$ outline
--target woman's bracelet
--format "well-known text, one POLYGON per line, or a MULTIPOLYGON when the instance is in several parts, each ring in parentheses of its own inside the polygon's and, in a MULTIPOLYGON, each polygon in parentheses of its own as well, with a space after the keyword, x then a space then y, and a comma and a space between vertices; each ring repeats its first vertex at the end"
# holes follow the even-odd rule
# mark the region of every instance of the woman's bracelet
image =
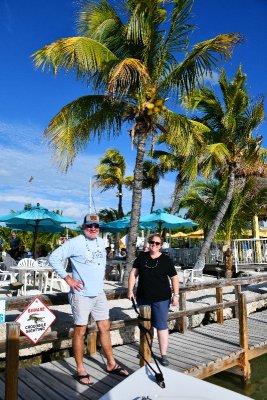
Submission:
POLYGON ((179 299, 179 294, 173 294, 173 297, 178 297, 179 299))

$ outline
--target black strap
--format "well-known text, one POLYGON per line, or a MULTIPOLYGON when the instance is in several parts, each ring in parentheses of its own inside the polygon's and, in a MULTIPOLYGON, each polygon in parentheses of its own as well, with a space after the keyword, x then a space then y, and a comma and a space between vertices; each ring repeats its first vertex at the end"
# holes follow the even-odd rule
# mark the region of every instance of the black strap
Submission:
MULTIPOLYGON (((140 323, 139 322, 138 326, 140 330, 142 330, 145 335, 147 342, 151 352, 151 354, 157 367, 159 371, 160 372, 156 372, 155 370, 146 359, 145 359, 143 354, 139 351, 139 354, 146 363, 149 368, 154 372, 157 384, 162 388, 165 388, 165 384, 163 375, 157 360, 154 353, 152 349, 151 343, 149 342, 147 334, 149 334, 152 339, 152 336, 151 331, 146 328, 140 323)), ((139 319, 143 321, 149 321, 152 319, 141 317, 140 313, 137 309, 137 307, 134 299, 132 296, 131 300, 134 308, 138 316, 138 320, 139 319)))

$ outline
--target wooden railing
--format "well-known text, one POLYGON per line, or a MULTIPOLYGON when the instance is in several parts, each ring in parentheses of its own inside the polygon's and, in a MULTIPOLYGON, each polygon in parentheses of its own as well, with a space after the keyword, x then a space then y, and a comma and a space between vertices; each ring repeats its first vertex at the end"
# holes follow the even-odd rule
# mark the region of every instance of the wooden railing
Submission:
MULTIPOLYGON (((261 275, 256 277, 246 277, 231 279, 222 279, 208 283, 193 284, 180 288, 179 311, 169 313, 169 320, 176 320, 176 327, 180 333, 185 333, 187 329, 187 325, 186 321, 187 317, 198 314, 215 311, 217 314, 217 323, 223 324, 224 320, 223 315, 224 308, 234 308, 235 316, 239 318, 240 323, 239 325, 240 347, 244 350, 239 365, 243 371, 245 379, 249 379, 250 369, 247 354, 248 347, 247 338, 247 303, 245 294, 240 292, 243 285, 259 284, 267 281, 267 276, 261 275), (207 289, 215 289, 216 304, 186 310, 186 299, 188 292, 201 291, 207 289), (223 287, 234 287, 235 295, 235 300, 223 302, 223 287)), ((0 352, 6 351, 6 375, 5 400, 13 400, 17 399, 18 381, 19 349, 35 346, 24 336, 20 336, 20 328, 18 323, 14 322, 8 322, 6 332, 6 340, 0 340, 0 352)), ((70 328, 66 331, 52 331, 48 332, 42 336, 38 343, 48 343, 73 337, 73 328, 70 328)), ((14 310, 22 310, 28 306, 32 301, 35 296, 11 298, 6 301, 6 312, 14 310)), ((65 293, 56 294, 40 295, 39 297, 42 302, 48 306, 68 304, 68 295, 65 293)), ((87 336, 86 340, 88 353, 92 355, 96 352, 97 332, 97 327, 95 323, 89 322, 87 329, 87 336)), ((149 363, 151 354, 148 342, 150 342, 150 335, 140 330, 140 353, 145 355, 145 358, 149 363)), ((113 321, 111 323, 111 330, 116 330, 120 328, 131 326, 137 326, 140 321, 138 317, 129 319, 113 321)), ((124 287, 106 292, 108 300, 122 299, 127 297, 127 291, 124 287)), ((150 316, 150 307, 144 306, 140 308, 140 316, 147 318, 150 316)), ((260 300, 267 298, 267 294, 261 294, 254 297, 252 301, 260 300)), ((148 330, 151 328, 150 321, 144 321, 145 328, 148 330)), ((145 361, 140 356, 140 366, 144 365, 145 361)))

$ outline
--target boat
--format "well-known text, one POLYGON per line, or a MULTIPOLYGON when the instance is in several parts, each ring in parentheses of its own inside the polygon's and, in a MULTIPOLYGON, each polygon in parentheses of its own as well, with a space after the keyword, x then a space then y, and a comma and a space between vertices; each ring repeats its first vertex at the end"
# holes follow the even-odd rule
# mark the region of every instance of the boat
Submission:
POLYGON ((240 400, 251 399, 248 397, 240 394, 183 373, 178 372, 162 366, 160 368, 162 374, 154 374, 158 367, 154 364, 150 364, 151 368, 147 365, 142 367, 121 382, 100 398, 100 400, 155 400, 159 399, 170 400, 215 400, 240 400))

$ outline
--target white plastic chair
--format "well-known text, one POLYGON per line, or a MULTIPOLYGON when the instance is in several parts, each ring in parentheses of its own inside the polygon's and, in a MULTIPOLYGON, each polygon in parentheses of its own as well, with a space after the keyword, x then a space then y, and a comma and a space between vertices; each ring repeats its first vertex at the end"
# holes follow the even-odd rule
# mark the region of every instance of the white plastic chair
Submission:
POLYGON ((253 250, 251 249, 249 249, 245 251, 245 256, 244 254, 245 262, 249 262, 248 263, 253 261, 253 250))
POLYGON ((203 271, 203 267, 201 266, 196 266, 192 269, 185 269, 183 272, 183 283, 185 286, 187 282, 191 282, 192 283, 197 282, 201 282, 204 280, 203 271))
MULTIPOLYGON (((1 263, 0 272, 0 287, 4 287, 9 285, 14 282, 16 282, 16 277, 18 274, 15 270, 11 270, 10 267, 13 267, 17 265, 17 263, 10 255, 5 252, 2 252, 2 258, 3 262, 1 263)), ((9 287, 7 291, 11 290, 9 287)))
POLYGON ((33 259, 27 258, 23 258, 25 259, 20 260, 17 265, 19 273, 19 280, 24 284, 24 288, 23 291, 25 296, 27 293, 27 287, 28 283, 34 283, 32 284, 35 285, 36 273, 37 272, 33 270, 38 267, 38 262, 33 259), (28 271, 28 269, 32 269, 32 271, 28 271), (30 278, 34 278, 32 282, 30 278))
POLYGON ((267 261, 267 248, 265 248, 264 251, 262 258, 262 261, 265 262, 267 261))
MULTIPOLYGON (((67 292, 69 291, 69 287, 65 280, 60 277, 54 270, 52 273, 51 271, 51 276, 48 275, 46 281, 44 285, 44 293, 47 293, 47 289, 49 285, 49 293, 53 293, 53 290, 56 283, 58 284, 58 288, 59 288, 61 292, 67 292)), ((66 269, 68 265, 68 259, 67 259, 63 261, 64 269, 66 269)))

